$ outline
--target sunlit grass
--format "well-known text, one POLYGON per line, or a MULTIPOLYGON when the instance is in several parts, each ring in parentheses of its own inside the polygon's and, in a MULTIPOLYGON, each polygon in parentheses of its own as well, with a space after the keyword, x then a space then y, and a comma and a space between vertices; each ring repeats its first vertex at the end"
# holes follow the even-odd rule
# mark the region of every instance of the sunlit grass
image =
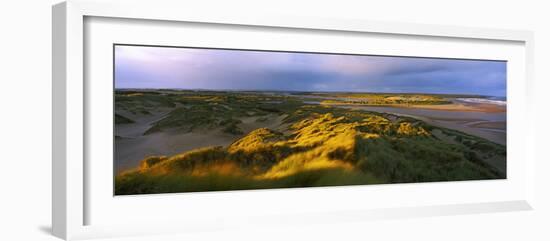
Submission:
MULTIPOLYGON (((115 94, 116 109, 125 111, 115 115, 115 124, 132 124, 135 118, 164 108, 166 116, 154 122, 146 134, 161 132, 192 132, 204 130, 216 130, 235 137, 235 141, 227 146, 204 147, 169 156, 151 156, 142 160, 139 166, 121 173, 115 177, 115 194, 125 194, 210 191, 368 184, 493 179, 506 177, 505 173, 498 171, 484 160, 491 158, 506 158, 506 148, 486 140, 449 129, 437 128, 415 119, 386 114, 337 108, 330 105, 310 105, 293 96, 266 95, 254 93, 235 93, 208 91, 182 91, 146 92, 122 91, 115 94), (283 121, 284 129, 259 128, 248 133, 243 133, 242 118, 255 118, 255 123, 266 123, 274 116, 279 116, 283 121), (447 139, 439 139, 434 131, 440 135, 445 135, 447 139)), ((443 96, 412 94, 348 94, 330 94, 337 97, 355 98, 370 104, 444 104, 443 96)))
POLYGON ((440 140, 431 134, 432 127, 414 119, 383 114, 348 110, 316 105, 300 105, 292 101, 275 104, 253 104, 255 96, 206 96, 185 97, 185 102, 200 98, 199 104, 184 108, 177 108, 153 127, 160 131, 166 128, 195 128, 213 126, 238 127, 238 122, 232 121, 236 116, 262 116, 267 113, 286 114, 284 122, 289 124, 286 134, 266 128, 256 129, 236 140, 226 147, 205 147, 170 156, 150 157, 143 160, 138 168, 117 175, 115 189, 117 194, 211 191, 274 188, 323 186, 434 181, 472 180, 502 178, 506 176, 481 160, 479 155, 505 155, 505 147, 455 131, 440 129, 447 134, 455 137, 457 143, 450 143, 440 140), (204 101, 220 103, 215 105, 204 105, 204 101), (221 102, 228 107, 221 107, 221 102))

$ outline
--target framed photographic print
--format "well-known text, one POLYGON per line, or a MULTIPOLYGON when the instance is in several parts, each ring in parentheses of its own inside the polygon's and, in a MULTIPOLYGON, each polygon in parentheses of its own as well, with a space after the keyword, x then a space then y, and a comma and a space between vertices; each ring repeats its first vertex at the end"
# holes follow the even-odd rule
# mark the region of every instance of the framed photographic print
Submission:
POLYGON ((144 194, 326 186, 506 179, 506 61, 319 53, 114 44, 114 127, 115 195, 144 194))
POLYGON ((56 236, 71 239, 143 234, 186 232, 249 225, 289 225, 288 219, 309 223, 457 214, 531 209, 534 163, 529 102, 532 54, 532 33, 524 31, 500 30, 347 20, 271 16, 215 15, 174 2, 157 7, 153 2, 113 8, 129 4, 116 1, 106 3, 74 0, 53 7, 54 66, 53 229, 56 236), (147 11, 152 5, 159 8, 155 13, 147 11))

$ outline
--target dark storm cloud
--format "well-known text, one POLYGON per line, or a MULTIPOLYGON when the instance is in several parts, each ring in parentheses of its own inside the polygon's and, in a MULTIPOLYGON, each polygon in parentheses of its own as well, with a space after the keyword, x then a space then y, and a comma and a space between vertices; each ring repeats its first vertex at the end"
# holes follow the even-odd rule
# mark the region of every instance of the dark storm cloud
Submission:
POLYGON ((115 56, 115 87, 120 88, 164 88, 205 89, 264 90, 325 91, 405 92, 430 93, 459 93, 504 96, 506 92, 506 62, 490 61, 400 57, 362 56, 251 51, 215 50, 176 48, 117 46, 115 56))

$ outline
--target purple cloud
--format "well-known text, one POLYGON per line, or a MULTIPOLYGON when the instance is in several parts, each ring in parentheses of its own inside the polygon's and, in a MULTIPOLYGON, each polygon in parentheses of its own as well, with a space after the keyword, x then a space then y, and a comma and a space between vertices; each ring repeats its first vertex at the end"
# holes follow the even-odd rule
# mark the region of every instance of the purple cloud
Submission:
POLYGON ((500 96, 506 95, 506 61, 464 60, 427 58, 343 55, 257 51, 155 47, 116 45, 115 50, 115 88, 163 88, 204 89, 265 90, 326 91, 406 92, 478 94, 500 96))

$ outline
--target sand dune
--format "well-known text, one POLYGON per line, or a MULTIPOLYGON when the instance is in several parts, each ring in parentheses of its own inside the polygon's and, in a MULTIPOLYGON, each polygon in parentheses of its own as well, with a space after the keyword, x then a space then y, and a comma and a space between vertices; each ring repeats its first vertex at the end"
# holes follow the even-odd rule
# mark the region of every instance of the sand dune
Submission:
MULTIPOLYGON (((120 137, 115 140, 115 147, 117 150, 115 153, 115 173, 137 166, 141 160, 149 156, 164 155, 172 155, 207 146, 227 146, 243 135, 235 135, 224 133, 219 130, 199 130, 188 133, 183 133, 175 131, 166 131, 143 135, 144 132, 156 121, 162 118, 168 112, 159 112, 152 116, 147 116, 135 117, 137 123, 117 125, 116 135, 120 137)), ((269 115, 264 117, 266 121, 258 121, 259 117, 245 117, 241 118, 242 123, 238 125, 243 131, 243 133, 248 133, 253 130, 264 127, 276 130, 282 130, 286 127, 281 124, 286 115, 269 115)))

